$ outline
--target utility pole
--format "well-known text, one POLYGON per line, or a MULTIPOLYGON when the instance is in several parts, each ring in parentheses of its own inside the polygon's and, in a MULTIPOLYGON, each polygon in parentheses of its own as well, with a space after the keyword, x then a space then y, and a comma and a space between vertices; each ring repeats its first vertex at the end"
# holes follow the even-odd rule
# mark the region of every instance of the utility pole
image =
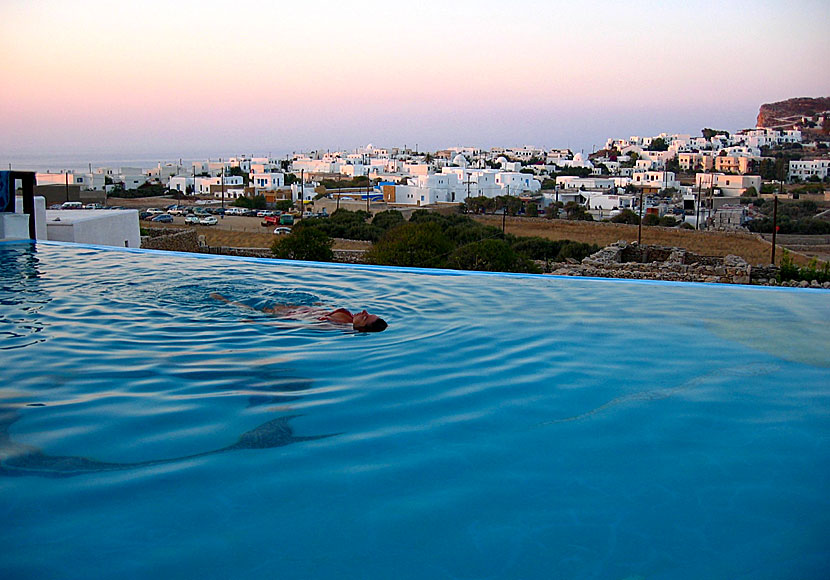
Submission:
POLYGON ((370 213, 369 196, 370 192, 371 178, 370 180, 368 169, 367 170, 367 176, 366 174, 367 180, 366 201, 366 209, 367 213, 370 213))
POLYGON ((301 216, 303 212, 304 214, 304 169, 301 169, 301 173, 300 194, 300 206, 301 216))
POLYGON ((224 184, 225 178, 224 163, 222 166, 220 181, 221 183, 221 204, 222 210, 221 214, 222 220, 224 217, 224 208, 225 210, 224 201, 225 195, 224 184))
POLYGON ((700 215, 701 187, 702 181, 698 181, 698 189, 697 198, 695 206, 696 214, 695 227, 696 231, 700 229, 699 223, 700 215))
POLYGON ((638 235, 638 245, 642 244, 641 243, 642 232, 643 210, 643 190, 641 187, 640 191, 639 212, 638 235))
POLYGON ((774 196, 773 213, 773 223, 771 255, 771 262, 774 266, 775 262, 775 251, 776 247, 777 227, 778 194, 774 196))
MULTIPOLYGON (((502 224, 503 238, 506 237, 506 223, 507 205, 508 201, 507 198, 503 198, 503 222, 502 224)), ((507 186, 507 197, 511 196, 510 195, 509 190, 510 188, 509 183, 507 186)))
POLYGON ((69 202, 69 198, 68 177, 68 170, 64 170, 65 178, 65 189, 66 201, 69 202))

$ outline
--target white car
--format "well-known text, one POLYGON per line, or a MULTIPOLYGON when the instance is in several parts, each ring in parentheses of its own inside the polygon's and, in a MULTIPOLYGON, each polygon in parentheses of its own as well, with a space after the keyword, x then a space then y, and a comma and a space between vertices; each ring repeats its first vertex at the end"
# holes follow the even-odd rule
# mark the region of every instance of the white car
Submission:
POLYGON ((290 227, 281 226, 281 227, 276 227, 273 233, 276 235, 281 235, 290 234, 292 230, 291 229, 290 227))
POLYGON ((186 224, 198 224, 200 223, 200 219, 197 215, 191 214, 186 216, 184 220, 186 224))
POLYGON ((153 215, 158 215, 166 213, 165 210, 164 210, 157 208, 148 208, 150 209, 146 210, 148 214, 153 215))
POLYGON ((218 223, 218 219, 214 216, 208 216, 200 219, 199 222, 202 225, 215 225, 218 223))

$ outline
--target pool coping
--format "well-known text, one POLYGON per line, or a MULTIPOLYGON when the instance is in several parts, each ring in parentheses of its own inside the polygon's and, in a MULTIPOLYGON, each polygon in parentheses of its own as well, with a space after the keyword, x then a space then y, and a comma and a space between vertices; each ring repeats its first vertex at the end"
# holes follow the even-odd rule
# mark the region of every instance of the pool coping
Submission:
POLYGON ((163 255, 203 259, 210 259, 273 264, 292 266, 305 266, 386 272, 390 271, 423 275, 450 276, 491 276, 516 278, 585 280, 621 283, 666 286, 678 286, 743 288, 762 291, 830 292, 830 290, 822 288, 755 285, 714 282, 695 282, 647 279, 620 278, 501 272, 466 270, 456 270, 441 268, 425 268, 313 261, 226 255, 126 247, 43 240, 21 239, 19 240, 0 240, 0 247, 7 245, 31 245, 62 246, 121 252, 125 253, 163 255))

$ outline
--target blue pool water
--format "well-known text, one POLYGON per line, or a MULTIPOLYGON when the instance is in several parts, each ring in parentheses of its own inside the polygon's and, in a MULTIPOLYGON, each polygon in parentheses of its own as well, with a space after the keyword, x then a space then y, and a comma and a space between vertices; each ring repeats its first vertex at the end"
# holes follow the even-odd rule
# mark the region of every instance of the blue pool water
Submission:
POLYGON ((2 244, 0 259, 0 578, 563 578, 825 578, 830 567, 830 362, 830 292, 820 291, 523 276, 459 274, 216 258, 48 244, 2 244), (383 334, 356 334, 310 324, 290 324, 208 298, 211 291, 254 305, 283 302, 365 308, 386 318, 390 326, 383 334))

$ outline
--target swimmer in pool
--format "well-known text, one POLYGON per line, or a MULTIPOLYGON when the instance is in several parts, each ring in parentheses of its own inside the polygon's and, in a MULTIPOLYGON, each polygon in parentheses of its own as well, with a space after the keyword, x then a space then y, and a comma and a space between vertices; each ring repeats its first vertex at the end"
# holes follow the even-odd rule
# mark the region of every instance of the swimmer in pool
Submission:
MULTIPOLYGON (((314 320, 347 325, 351 325, 354 330, 360 332, 380 332, 386 329, 388 325, 383 319, 364 310, 353 314, 348 309, 340 308, 330 311, 323 309, 304 306, 278 304, 258 309, 265 313, 286 319, 303 320, 314 320)), ((252 306, 230 300, 218 293, 212 293, 209 297, 226 303, 254 310, 252 306)))

